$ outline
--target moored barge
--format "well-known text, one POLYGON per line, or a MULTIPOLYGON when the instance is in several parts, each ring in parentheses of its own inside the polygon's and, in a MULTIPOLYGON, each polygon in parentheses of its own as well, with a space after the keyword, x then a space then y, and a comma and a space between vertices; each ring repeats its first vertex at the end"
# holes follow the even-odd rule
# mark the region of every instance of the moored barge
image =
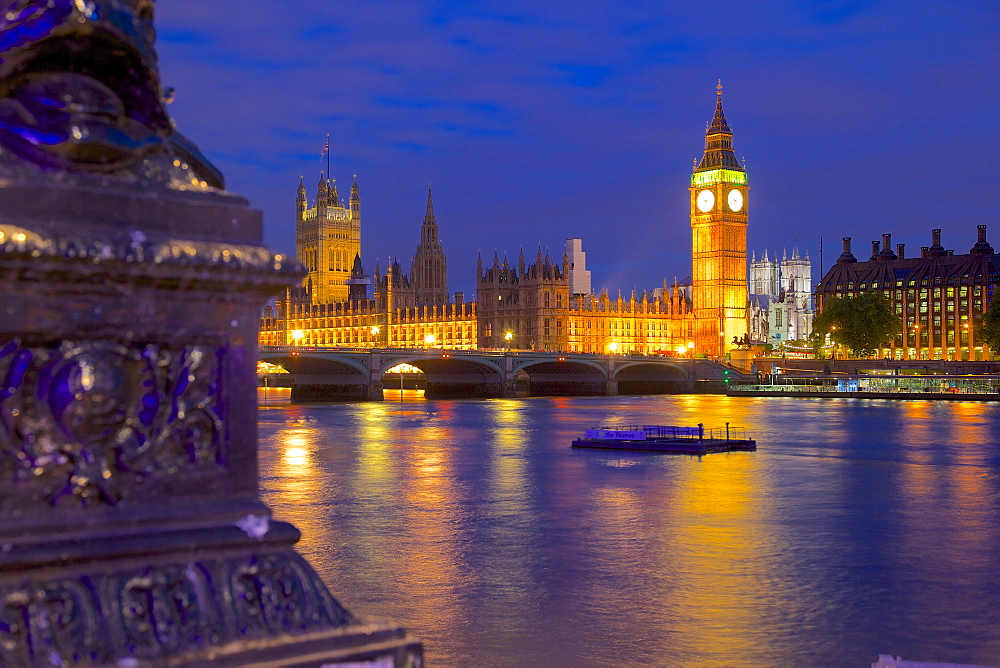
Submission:
POLYGON ((608 426, 586 430, 584 437, 576 439, 571 443, 572 447, 657 452, 683 454, 702 454, 740 450, 748 451, 756 449, 756 441, 746 436, 744 428, 738 427, 731 427, 727 424, 725 428, 706 429, 702 424, 692 427, 661 425, 617 426, 608 426))

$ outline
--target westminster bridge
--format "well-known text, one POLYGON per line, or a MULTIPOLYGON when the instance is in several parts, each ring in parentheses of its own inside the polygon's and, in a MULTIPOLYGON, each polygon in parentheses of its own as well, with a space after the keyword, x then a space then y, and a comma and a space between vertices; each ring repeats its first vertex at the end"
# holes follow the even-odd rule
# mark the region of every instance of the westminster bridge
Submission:
POLYGON ((265 346, 259 350, 259 360, 281 367, 287 374, 270 374, 270 378, 282 377, 282 385, 291 385, 292 399, 297 401, 382 400, 383 378, 388 371, 401 364, 408 364, 419 369, 426 377, 425 395, 429 398, 475 398, 514 397, 517 387, 526 387, 528 396, 648 394, 699 392, 723 392, 729 381, 748 380, 738 369, 709 360, 637 355, 605 355, 514 350, 483 351, 477 350, 342 348, 338 347, 265 346))

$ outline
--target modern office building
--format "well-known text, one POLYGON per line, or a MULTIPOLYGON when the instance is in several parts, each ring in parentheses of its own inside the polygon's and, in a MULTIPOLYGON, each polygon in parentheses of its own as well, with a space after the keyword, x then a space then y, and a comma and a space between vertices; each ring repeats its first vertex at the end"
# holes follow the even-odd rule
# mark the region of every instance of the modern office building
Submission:
POLYGON ((582 297, 592 294, 591 272, 586 269, 586 254, 582 249, 582 240, 578 238, 566 239, 565 251, 569 264, 570 294, 582 297))

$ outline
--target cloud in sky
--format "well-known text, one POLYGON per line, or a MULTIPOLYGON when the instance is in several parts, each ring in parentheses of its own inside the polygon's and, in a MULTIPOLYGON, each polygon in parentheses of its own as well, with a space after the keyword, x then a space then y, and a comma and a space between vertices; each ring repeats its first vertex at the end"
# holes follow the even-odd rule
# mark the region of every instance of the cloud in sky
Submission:
POLYGON ((407 264, 416 246, 427 184, 432 183, 442 239, 449 256, 450 289, 472 292, 475 256, 546 247, 559 256, 564 238, 582 237, 598 288, 644 289, 690 272, 687 185, 714 107, 714 85, 720 77, 737 155, 746 158, 750 184, 750 249, 791 247, 796 242, 818 262, 819 238, 824 237, 827 267, 838 252, 840 236, 853 236, 862 248, 885 232, 913 248, 925 244, 931 227, 944 228, 946 245, 964 253, 975 241, 975 224, 991 224, 995 245, 1000 246, 997 187, 990 160, 1000 149, 997 129, 1000 3, 974 0, 957 7, 920 3, 851 1, 752 3, 573 2, 419 2, 402 0, 274 3, 257 0, 163 1, 156 8, 163 82, 178 89, 172 111, 182 131, 197 142, 225 173, 229 187, 265 212, 266 242, 284 251, 294 251, 294 196, 300 174, 312 193, 324 165, 319 158, 327 133, 331 135, 333 177, 343 186, 357 173, 362 195, 363 255, 369 271, 375 260, 397 255, 407 264))

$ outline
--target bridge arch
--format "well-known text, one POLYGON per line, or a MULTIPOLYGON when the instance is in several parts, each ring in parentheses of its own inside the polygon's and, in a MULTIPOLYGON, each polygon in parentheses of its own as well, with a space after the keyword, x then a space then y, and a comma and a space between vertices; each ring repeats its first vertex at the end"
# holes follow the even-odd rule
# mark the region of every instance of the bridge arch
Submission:
POLYGON ((400 364, 408 364, 421 370, 426 377, 425 398, 478 398, 503 396, 504 386, 504 376, 502 367, 491 359, 485 358, 471 358, 467 356, 454 356, 446 353, 433 355, 405 355, 384 357, 380 360, 379 379, 390 369, 400 364))
POLYGON ((607 391, 608 371, 598 363, 586 360, 553 357, 549 358, 521 360, 514 367, 514 373, 521 372, 527 375, 528 385, 527 391, 530 396, 562 396, 603 395, 607 391))
POLYGON ((321 353, 310 354, 306 351, 293 351, 271 352, 261 350, 259 360, 280 366, 292 376, 292 391, 291 398, 295 401, 364 400, 368 398, 369 372, 362 360, 341 356, 334 359, 321 353))
POLYGON ((307 374, 344 373, 355 372, 367 379, 368 369, 362 361, 344 357, 339 357, 332 359, 319 353, 313 354, 306 352, 297 353, 285 352, 266 352, 262 351, 259 355, 259 360, 280 366, 292 374, 307 374))
POLYGON ((665 362, 641 361, 635 361, 617 366, 612 379, 617 385, 618 394, 668 394, 686 391, 689 379, 689 371, 680 365, 665 362))

